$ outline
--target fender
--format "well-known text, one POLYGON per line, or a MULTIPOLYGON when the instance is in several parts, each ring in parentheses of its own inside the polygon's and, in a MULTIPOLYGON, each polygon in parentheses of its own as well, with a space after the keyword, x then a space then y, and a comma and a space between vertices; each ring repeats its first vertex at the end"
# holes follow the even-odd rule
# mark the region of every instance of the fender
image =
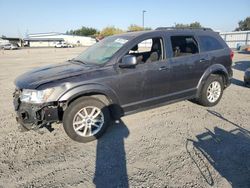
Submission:
POLYGON ((212 74, 220 74, 224 76, 224 81, 223 79, 225 86, 228 86, 230 82, 229 78, 229 74, 228 71, 223 65, 219 64, 214 64, 212 65, 206 69, 199 81, 197 87, 197 94, 198 96, 200 92, 208 77, 212 74))
POLYGON ((57 101, 61 102, 64 101, 71 101, 71 100, 80 96, 92 93, 101 94, 105 95, 108 99, 111 104, 120 104, 117 96, 114 91, 110 88, 106 86, 99 84, 95 83, 93 84, 86 84, 74 87, 70 89, 65 92, 59 97, 57 101))

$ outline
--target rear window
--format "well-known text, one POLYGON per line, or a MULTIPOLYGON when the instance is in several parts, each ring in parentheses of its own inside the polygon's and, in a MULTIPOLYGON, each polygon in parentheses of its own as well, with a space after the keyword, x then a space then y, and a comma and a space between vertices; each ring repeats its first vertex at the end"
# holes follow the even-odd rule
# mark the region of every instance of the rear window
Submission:
POLYGON ((223 45, 215 38, 210 36, 199 36, 201 51, 211 51, 216 50, 223 49, 223 45))

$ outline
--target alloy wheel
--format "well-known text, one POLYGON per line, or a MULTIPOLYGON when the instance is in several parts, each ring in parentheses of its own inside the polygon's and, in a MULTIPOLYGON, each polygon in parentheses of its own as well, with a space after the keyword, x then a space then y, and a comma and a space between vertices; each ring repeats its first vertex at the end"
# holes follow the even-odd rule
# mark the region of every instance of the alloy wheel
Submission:
POLYGON ((76 113, 73 119, 73 127, 75 132, 80 136, 84 137, 88 137, 96 135, 101 129, 104 123, 104 115, 101 110, 97 107, 92 106, 88 106, 83 108, 76 113))
POLYGON ((220 98, 221 92, 221 84, 217 81, 213 81, 209 86, 207 89, 207 98, 210 103, 214 103, 215 102, 220 98))

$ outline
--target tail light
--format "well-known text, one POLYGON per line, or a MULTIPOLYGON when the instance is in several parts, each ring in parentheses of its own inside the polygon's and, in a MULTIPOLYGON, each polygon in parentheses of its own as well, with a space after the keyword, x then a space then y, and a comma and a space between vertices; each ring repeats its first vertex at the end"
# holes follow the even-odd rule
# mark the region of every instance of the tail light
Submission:
POLYGON ((234 54, 234 53, 231 49, 230 54, 230 59, 233 60, 234 54))

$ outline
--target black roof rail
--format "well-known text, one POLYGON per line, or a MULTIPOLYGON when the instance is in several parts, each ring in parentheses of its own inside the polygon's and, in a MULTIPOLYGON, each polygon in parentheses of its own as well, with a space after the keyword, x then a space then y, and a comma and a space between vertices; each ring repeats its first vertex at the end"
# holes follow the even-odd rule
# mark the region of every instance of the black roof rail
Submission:
POLYGON ((197 28, 183 27, 159 27, 154 30, 189 30, 187 29, 193 30, 197 30, 210 31, 214 31, 210 28, 197 28))

